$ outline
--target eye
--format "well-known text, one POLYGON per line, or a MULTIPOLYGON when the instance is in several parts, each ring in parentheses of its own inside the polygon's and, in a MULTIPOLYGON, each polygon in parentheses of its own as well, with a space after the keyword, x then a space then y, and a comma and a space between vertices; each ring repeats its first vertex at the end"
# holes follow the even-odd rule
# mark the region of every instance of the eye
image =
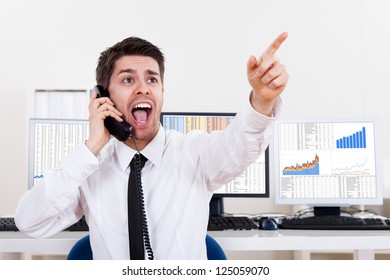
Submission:
POLYGON ((126 78, 122 81, 124 82, 122 83, 129 84, 134 82, 134 79, 130 77, 126 78))
POLYGON ((158 83, 158 79, 154 77, 152 77, 148 79, 148 82, 151 83, 158 83))

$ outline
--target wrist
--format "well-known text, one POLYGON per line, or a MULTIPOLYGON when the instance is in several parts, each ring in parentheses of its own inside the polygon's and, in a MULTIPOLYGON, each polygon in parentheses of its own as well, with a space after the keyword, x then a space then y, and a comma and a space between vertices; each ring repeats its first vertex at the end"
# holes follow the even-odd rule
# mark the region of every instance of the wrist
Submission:
POLYGON ((265 99, 259 97, 258 95, 254 94, 253 89, 250 94, 250 101, 251 105, 255 111, 256 110, 259 113, 264 115, 267 116, 271 117, 273 114, 274 103, 274 99, 265 100, 265 99))
POLYGON ((98 156, 98 155, 103 147, 104 147, 104 144, 94 141, 90 139, 89 139, 85 141, 85 144, 90 151, 96 156, 98 156))

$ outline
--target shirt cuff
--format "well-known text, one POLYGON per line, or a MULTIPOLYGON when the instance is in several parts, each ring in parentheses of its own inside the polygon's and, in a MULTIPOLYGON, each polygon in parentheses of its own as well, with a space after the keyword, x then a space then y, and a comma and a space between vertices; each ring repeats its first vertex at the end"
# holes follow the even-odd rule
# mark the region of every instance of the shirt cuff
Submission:
POLYGON ((281 113, 282 104, 282 100, 280 96, 277 96, 275 100, 273 106, 272 112, 272 116, 271 117, 264 115, 260 113, 254 109, 250 102, 250 98, 248 98, 246 104, 254 114, 259 114, 257 115, 262 116, 269 119, 273 119, 279 117, 281 113))
MULTIPOLYGON (((273 112, 271 117, 262 114, 255 110, 252 106, 248 98, 239 114, 238 113, 236 117, 240 118, 242 122, 244 122, 247 127, 248 131, 255 133, 262 131, 269 130, 270 124, 274 123, 276 119, 280 116, 281 113, 282 101, 280 97, 277 97, 274 103, 273 112)), ((244 123, 241 124, 244 125, 244 123)))

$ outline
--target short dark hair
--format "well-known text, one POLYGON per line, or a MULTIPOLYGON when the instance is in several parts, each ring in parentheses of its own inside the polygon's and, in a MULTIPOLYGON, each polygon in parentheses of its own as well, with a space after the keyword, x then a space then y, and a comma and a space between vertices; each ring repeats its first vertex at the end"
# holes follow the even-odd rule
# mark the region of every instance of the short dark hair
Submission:
POLYGON ((98 64, 96 70, 96 82, 104 88, 108 88, 110 79, 114 68, 115 62, 122 57, 131 55, 140 56, 145 56, 150 57, 157 61, 159 67, 161 80, 163 84, 164 78, 165 67, 164 62, 164 56, 160 49, 148 41, 137 37, 129 37, 102 52, 98 60, 98 64))

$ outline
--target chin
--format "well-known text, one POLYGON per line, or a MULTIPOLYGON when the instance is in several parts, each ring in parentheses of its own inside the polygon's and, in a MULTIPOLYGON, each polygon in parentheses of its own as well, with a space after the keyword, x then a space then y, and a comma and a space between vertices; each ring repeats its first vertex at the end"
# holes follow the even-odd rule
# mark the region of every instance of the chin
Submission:
POLYGON ((147 141, 149 142, 154 136, 154 135, 151 131, 139 130, 134 129, 134 139, 140 141, 147 141))

